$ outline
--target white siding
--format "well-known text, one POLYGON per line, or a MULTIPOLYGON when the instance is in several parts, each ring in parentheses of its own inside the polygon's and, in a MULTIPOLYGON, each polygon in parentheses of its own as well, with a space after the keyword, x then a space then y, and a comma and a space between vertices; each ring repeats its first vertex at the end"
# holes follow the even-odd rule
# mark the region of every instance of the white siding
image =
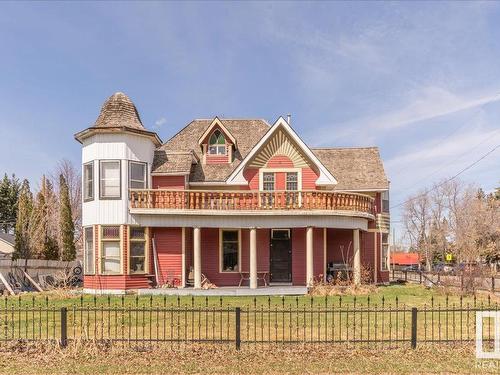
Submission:
POLYGON ((84 140, 82 151, 82 164, 92 161, 94 162, 94 200, 87 202, 83 202, 82 217, 82 222, 84 226, 96 224, 136 224, 136 222, 128 212, 128 160, 144 162, 148 164, 148 186, 151 186, 150 173, 154 155, 155 147, 154 143, 148 138, 139 135, 120 133, 115 134, 96 134, 84 140), (121 199, 117 200, 99 200, 99 160, 121 160, 121 199))

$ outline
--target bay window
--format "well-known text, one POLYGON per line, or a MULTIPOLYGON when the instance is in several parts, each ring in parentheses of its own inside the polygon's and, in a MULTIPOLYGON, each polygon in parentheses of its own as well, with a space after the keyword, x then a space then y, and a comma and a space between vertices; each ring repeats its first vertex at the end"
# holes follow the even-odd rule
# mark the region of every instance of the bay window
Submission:
POLYGON ((141 162, 129 161, 129 189, 147 189, 147 164, 141 162))
POLYGON ((384 212, 388 213, 389 211, 389 191, 383 191, 381 195, 382 203, 382 212, 384 212))
POLYGON ((117 274, 121 273, 121 249, 120 226, 103 226, 101 229, 101 270, 103 274, 117 274))
POLYGON ((121 199, 121 162, 118 160, 104 160, 100 162, 100 199, 121 199))
POLYGON ((84 201, 90 201, 94 199, 94 162, 90 162, 83 165, 83 195, 84 201))
POLYGON ((240 250, 240 234, 239 230, 221 230, 220 241, 221 239, 220 250, 220 262, 221 272, 239 272, 240 250))
POLYGON ((146 273, 146 260, 147 238, 145 228, 139 227, 130 227, 129 242, 129 252, 130 256, 129 261, 129 273, 134 274, 146 273))

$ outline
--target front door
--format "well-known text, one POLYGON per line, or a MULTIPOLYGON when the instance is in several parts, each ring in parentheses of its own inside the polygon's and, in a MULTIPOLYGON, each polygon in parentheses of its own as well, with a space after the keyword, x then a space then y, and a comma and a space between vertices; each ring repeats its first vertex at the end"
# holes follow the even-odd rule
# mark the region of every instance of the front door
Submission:
POLYGON ((270 282, 292 282, 291 267, 291 260, 292 250, 291 245, 290 230, 273 229, 271 232, 270 257, 270 282))

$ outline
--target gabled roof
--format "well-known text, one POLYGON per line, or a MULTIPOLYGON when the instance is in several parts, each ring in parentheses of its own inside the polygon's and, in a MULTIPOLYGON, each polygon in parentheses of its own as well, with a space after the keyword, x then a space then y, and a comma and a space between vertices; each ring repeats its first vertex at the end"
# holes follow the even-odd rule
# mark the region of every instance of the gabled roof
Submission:
POLYGON ((215 117, 211 124, 201 136, 198 141, 198 144, 201 145, 209 136, 214 128, 219 127, 225 135, 230 140, 233 145, 236 145, 236 140, 229 130, 224 126, 218 117, 215 117))
POLYGON ((363 148, 311 148, 312 151, 335 176, 338 182, 335 188, 337 190, 384 190, 389 188, 389 183, 385 173, 382 161, 377 147, 365 147, 363 148))
POLYGON ((284 119, 280 117, 266 134, 260 140, 228 178, 227 181, 228 184, 239 185, 244 184, 246 181, 243 175, 244 168, 258 153, 263 148, 264 148, 272 137, 281 130, 290 137, 300 150, 311 162, 316 168, 319 173, 319 177, 316 181, 316 185, 331 186, 336 185, 337 181, 330 171, 326 168, 320 160, 299 137, 296 133, 284 119))
MULTIPOLYGON (((225 128, 230 132, 237 141, 238 146, 233 155, 234 160, 230 163, 218 164, 208 164, 198 163, 192 166, 190 178, 190 182, 223 182, 270 128, 269 123, 261 119, 219 119, 225 128)), ((173 152, 192 152, 201 159, 203 155, 198 143, 201 136, 209 128, 214 119, 195 119, 170 139, 157 149, 157 151, 162 151, 167 154, 173 152)), ((157 168, 164 170, 161 162, 157 162, 157 168)))
POLYGON ((136 107, 129 97, 125 94, 121 92, 116 92, 106 100, 102 106, 100 113, 93 126, 75 134, 75 139, 81 142, 86 138, 96 133, 109 133, 126 132, 145 136, 151 139, 157 146, 161 145, 161 140, 155 132, 147 131, 143 125, 136 107))

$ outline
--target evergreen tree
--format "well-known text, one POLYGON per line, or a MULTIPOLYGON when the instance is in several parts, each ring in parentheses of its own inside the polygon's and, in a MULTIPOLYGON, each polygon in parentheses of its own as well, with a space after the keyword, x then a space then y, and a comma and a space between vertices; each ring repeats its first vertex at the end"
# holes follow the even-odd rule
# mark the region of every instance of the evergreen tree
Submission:
POLYGON ((51 202, 53 193, 50 183, 43 175, 41 185, 41 189, 38 193, 32 215, 32 222, 37 225, 34 231, 32 240, 33 246, 33 255, 37 258, 41 259, 54 260, 58 259, 58 249, 57 242, 51 234, 51 231, 49 219, 49 202, 51 202))
POLYGON ((0 183, 0 230, 6 233, 10 233, 14 229, 17 215, 17 205, 20 188, 19 180, 13 175, 9 179, 6 173, 0 183))
POLYGON ((67 261, 73 261, 76 257, 76 249, 74 239, 74 225, 69 194, 69 188, 63 175, 61 173, 60 178, 60 213, 60 230, 62 246, 62 260, 67 261))
POLYGON ((24 180, 21 186, 17 208, 17 218, 15 230, 15 250, 13 254, 13 259, 17 259, 21 258, 26 259, 30 258, 31 254, 31 241, 30 237, 31 233, 31 221, 30 223, 33 207, 33 199, 28 180, 24 180))

